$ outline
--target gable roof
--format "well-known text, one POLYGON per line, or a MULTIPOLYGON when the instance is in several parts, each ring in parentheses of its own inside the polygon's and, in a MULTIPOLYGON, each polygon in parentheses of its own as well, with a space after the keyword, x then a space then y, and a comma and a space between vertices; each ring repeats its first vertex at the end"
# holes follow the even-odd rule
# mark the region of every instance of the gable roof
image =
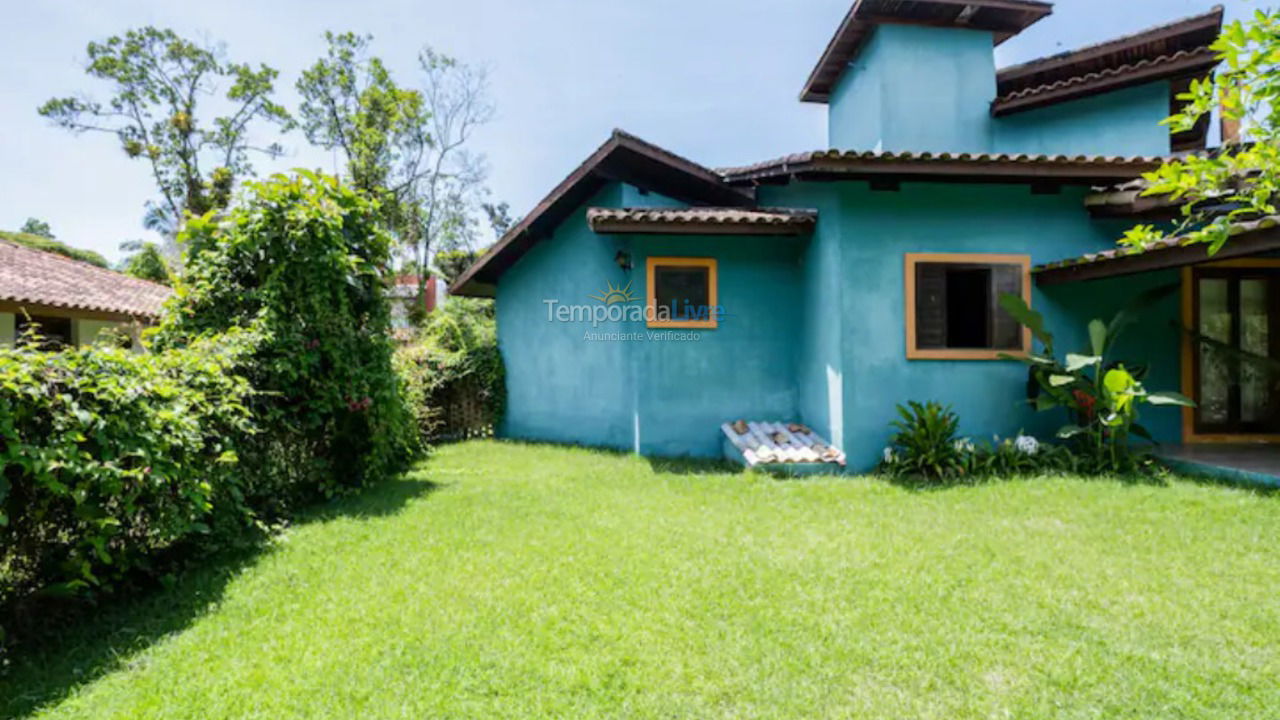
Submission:
POLYGON ((851 61, 856 58, 866 40, 880 23, 908 24, 991 31, 997 45, 1052 13, 1052 4, 1035 0, 856 0, 810 74, 800 95, 801 101, 823 103, 828 102, 832 90, 851 61))
POLYGON ((994 183, 1047 183, 1085 185, 1100 185, 1130 180, 1138 174, 1155 170, 1164 160, 1160 157, 1131 157, 1044 155, 989 153, 922 153, 875 151, 842 151, 833 149, 802 153, 742 167, 720 169, 727 181, 737 185, 776 184, 798 180, 865 180, 994 183))
POLYGON ((103 314, 120 320, 158 318, 164 302, 172 292, 168 287, 51 253, 0 240, 0 301, 26 306, 44 307, 103 314))
POLYGON ((526 216, 509 230, 498 242, 457 278, 450 288, 452 295, 492 296, 497 279, 537 242, 544 237, 608 182, 621 181, 693 205, 712 206, 749 207, 754 204, 754 191, 732 187, 716 172, 620 130, 614 130, 610 138, 562 181, 526 216))
MULTIPOLYGON (((1188 78, 1205 76, 1219 63, 1218 55, 1208 48, 1221 32, 1224 10, 1220 4, 1207 13, 1186 18, 1094 45, 1004 68, 997 72, 997 95, 990 110, 995 117, 1031 110, 1160 80, 1175 80, 1171 95, 1171 108, 1177 111, 1176 94, 1184 90, 1188 78)), ((1196 130, 1197 136, 1175 139, 1175 145, 1202 145, 1207 124, 1196 130)))

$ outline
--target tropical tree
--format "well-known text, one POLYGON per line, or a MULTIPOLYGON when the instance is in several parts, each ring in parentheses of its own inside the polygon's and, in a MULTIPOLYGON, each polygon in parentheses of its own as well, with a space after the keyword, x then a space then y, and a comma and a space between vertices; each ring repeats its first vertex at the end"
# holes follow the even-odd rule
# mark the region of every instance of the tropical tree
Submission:
POLYGON ((28 218, 24 224, 20 227, 20 232, 55 240, 55 236, 52 232, 49 224, 45 221, 35 218, 28 218))
POLYGON ((326 33, 327 53, 304 72, 296 87, 303 99, 298 114, 303 129, 311 143, 342 154, 346 176, 356 188, 381 200, 383 218, 395 236, 401 251, 410 256, 410 265, 419 269, 419 296, 425 291, 426 271, 434 249, 463 247, 474 240, 475 210, 483 194, 484 160, 466 149, 476 128, 490 119, 493 111, 486 97, 487 83, 484 72, 425 48, 418 57, 423 80, 421 89, 410 89, 398 84, 383 61, 370 53, 371 35, 326 33))
POLYGON ((1239 221, 1277 213, 1275 202, 1280 189, 1280 83, 1280 10, 1257 10, 1248 21, 1236 21, 1227 25, 1212 47, 1223 61, 1223 69, 1208 79, 1193 81, 1188 92, 1178 96, 1185 104, 1183 110, 1164 121, 1176 132, 1188 130, 1219 107, 1225 126, 1239 128, 1235 137, 1228 133, 1218 151, 1173 160, 1144 176, 1149 186, 1144 194, 1167 196, 1182 203, 1182 219, 1168 232, 1145 224, 1128 231, 1121 243, 1140 249, 1167 234, 1185 235, 1188 243, 1207 243, 1209 255, 1217 252, 1229 239, 1233 228, 1239 221))
POLYGON ((166 285, 172 285, 171 269, 159 245, 155 243, 138 240, 131 240, 120 243, 120 250, 130 254, 121 263, 121 270, 131 276, 166 285))
POLYGON ((277 71, 267 66, 226 61, 220 49, 181 38, 171 30, 147 26, 88 45, 86 74, 111 86, 111 96, 103 102, 83 95, 49 99, 38 111, 59 126, 77 133, 100 132, 115 135, 127 156, 148 164, 160 196, 156 204, 172 221, 226 207, 237 179, 253 173, 249 155, 255 151, 274 157, 282 151, 278 144, 257 145, 251 135, 259 124, 274 125, 285 131, 292 125, 287 110, 272 100, 277 71), (216 97, 207 107, 201 102, 216 97))

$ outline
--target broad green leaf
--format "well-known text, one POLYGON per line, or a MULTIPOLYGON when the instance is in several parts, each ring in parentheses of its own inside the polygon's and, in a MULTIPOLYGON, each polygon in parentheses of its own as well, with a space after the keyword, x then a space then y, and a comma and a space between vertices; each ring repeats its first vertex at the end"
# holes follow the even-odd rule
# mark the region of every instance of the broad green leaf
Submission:
POLYGON ((1086 428, 1075 425, 1067 425, 1060 428, 1057 433, 1057 437, 1061 439, 1068 439, 1087 432, 1086 428))
POLYGON ((1071 384, 1076 381, 1076 377, 1070 375, 1054 374, 1055 375, 1050 375, 1049 380, 1050 385, 1054 387, 1060 387, 1071 384))
POLYGON ((1036 339, 1042 343, 1048 352, 1052 350, 1053 336, 1045 329, 1043 316, 1030 308, 1021 296, 1013 293, 1002 293, 999 299, 999 305, 1003 309, 1020 324, 1028 328, 1036 339))
POLYGON ((1109 370, 1104 376, 1103 383, 1105 388, 1111 393, 1116 395, 1129 393, 1135 385, 1135 381, 1130 373, 1122 367, 1109 370))
POLYGON ((1196 403, 1180 393, 1169 391, 1148 394, 1146 398, 1147 402, 1154 405, 1174 405, 1188 407, 1196 407, 1196 403))
POLYGON ((1092 356, 1070 353, 1066 355, 1066 370, 1070 372, 1076 372, 1086 367, 1092 366, 1101 362, 1103 358, 1100 356, 1092 356))
POLYGON ((1099 319, 1094 319, 1088 324, 1088 329, 1092 351, 1095 356, 1100 356, 1104 355, 1106 349, 1107 333, 1107 326, 1099 319))

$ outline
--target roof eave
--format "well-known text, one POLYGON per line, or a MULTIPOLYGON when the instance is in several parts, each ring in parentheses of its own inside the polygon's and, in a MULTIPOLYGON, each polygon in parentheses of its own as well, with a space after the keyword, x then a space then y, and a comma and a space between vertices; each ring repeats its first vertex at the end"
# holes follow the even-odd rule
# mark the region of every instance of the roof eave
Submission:
POLYGON ((1242 258, 1280 250, 1280 218, 1267 218, 1250 223, 1243 223, 1233 231, 1233 237, 1211 257, 1205 244, 1182 244, 1180 237, 1169 239, 1167 247, 1152 248, 1142 252, 1118 252, 1109 255, 1097 254, 1052 263, 1034 268, 1033 275, 1038 287, 1120 277, 1149 272, 1173 269, 1210 262, 1242 258))
MULTIPOLYGON (((1209 12, 1089 46, 1003 68, 997 71, 997 84, 1015 83, 1030 76, 1060 70, 1152 43, 1194 36, 1198 33, 1220 32, 1224 16, 1224 7, 1218 4, 1209 12)), ((1002 90, 1001 95, 1008 93, 1002 90)))
POLYGON ((715 172, 620 130, 615 130, 609 139, 563 180, 529 213, 451 284, 449 290, 453 295, 491 297, 498 278, 535 243, 553 231, 572 209, 577 207, 607 182, 620 181, 657 191, 684 202, 746 207, 754 204, 754 191, 729 185, 715 172))
POLYGON ((871 0, 855 0, 809 75, 799 97, 802 102, 821 103, 829 102, 831 92, 849 63, 856 58, 866 40, 878 24, 910 24, 939 26, 992 32, 994 45, 998 45, 1052 13, 1052 4, 1035 0, 919 0, 922 4, 936 6, 954 6, 960 10, 954 23, 946 23, 915 21, 911 17, 887 15, 865 10, 866 4, 871 4, 871 0), (978 11, 999 13, 993 19, 975 23, 970 20, 978 11))
POLYGON ((1210 71, 1221 62, 1214 53, 1206 48, 1202 51, 1108 75, 1043 90, 994 100, 991 105, 991 116, 1001 117, 1104 94, 1163 80, 1169 80, 1185 76, 1202 74, 1210 71))

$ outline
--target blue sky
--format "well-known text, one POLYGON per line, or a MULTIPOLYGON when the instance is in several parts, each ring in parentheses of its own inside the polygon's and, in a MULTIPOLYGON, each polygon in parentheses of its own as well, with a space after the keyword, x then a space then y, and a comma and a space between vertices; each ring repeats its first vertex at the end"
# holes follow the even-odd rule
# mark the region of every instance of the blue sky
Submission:
MULTIPOLYGON (((144 163, 128 160, 110 135, 75 136, 51 126, 34 111, 47 98, 81 92, 106 96, 82 71, 86 43, 144 24, 167 26, 187 36, 224 42, 230 59, 271 64, 281 71, 282 101, 296 107, 293 84, 301 70, 323 52, 323 31, 348 29, 375 35, 375 51, 410 85, 417 49, 425 44, 488 69, 498 117, 477 136, 476 149, 488 156, 493 197, 510 202, 515 215, 524 214, 617 126, 707 165, 741 164, 825 146, 825 107, 796 101, 803 82, 852 0, 649 0, 643 4, 618 0, 344 0, 225 0, 213 3, 100 0, 22 2, 5 0, 0 45, 5 49, 0 84, 0 229, 15 229, 30 215, 49 221, 60 240, 116 258, 121 240, 148 237, 140 224, 144 202, 155 194, 144 163)), ((1080 46, 1209 9, 1214 0, 1058 0, 1054 14, 997 49, 997 65, 1006 65, 1080 46)), ((281 139, 289 152, 277 162, 258 161, 259 172, 302 166, 333 169, 332 157, 310 148, 297 132, 281 139)), ((1255 4, 1246 0, 1225 0, 1229 18, 1241 16, 1255 4)))

